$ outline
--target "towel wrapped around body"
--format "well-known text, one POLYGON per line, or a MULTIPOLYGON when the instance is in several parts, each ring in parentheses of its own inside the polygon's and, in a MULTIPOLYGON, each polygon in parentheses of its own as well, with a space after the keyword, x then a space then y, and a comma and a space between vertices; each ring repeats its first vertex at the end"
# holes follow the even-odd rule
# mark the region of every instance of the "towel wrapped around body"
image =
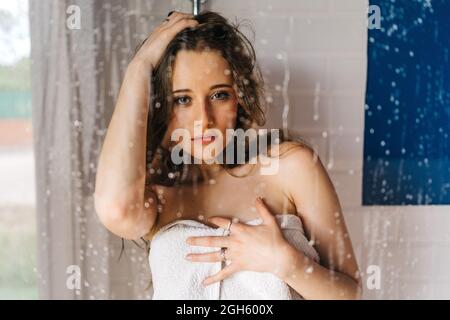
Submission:
MULTIPOLYGON (((218 236, 226 234, 224 228, 214 228, 195 220, 181 219, 172 222, 162 227, 154 236, 150 244, 149 261, 152 278, 154 300, 167 300, 171 299, 190 300, 242 300, 246 299, 259 300, 299 300, 303 299, 300 295, 277 276, 268 272, 240 271, 233 274, 223 280, 204 287, 201 282, 209 276, 216 274, 225 266, 224 262, 194 262, 186 260, 185 256, 189 253, 203 253, 216 251, 220 248, 196 246, 190 245, 185 242, 186 238, 194 236, 218 236)), ((275 216, 286 240, 307 256, 317 262, 321 261, 318 253, 310 244, 304 233, 303 226, 300 218, 293 214, 279 214, 275 216)), ((263 221, 259 218, 244 223, 255 226, 263 221)))

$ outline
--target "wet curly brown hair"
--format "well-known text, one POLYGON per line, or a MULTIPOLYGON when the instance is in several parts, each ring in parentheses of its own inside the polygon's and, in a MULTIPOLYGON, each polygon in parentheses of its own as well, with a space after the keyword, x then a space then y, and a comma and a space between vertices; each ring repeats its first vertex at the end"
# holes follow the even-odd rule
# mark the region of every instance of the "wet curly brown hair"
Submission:
MULTIPOLYGON (((194 164, 186 164, 176 165, 171 161, 170 152, 162 147, 161 143, 168 126, 173 111, 172 90, 172 71, 177 53, 182 50, 200 51, 205 50, 216 50, 228 63, 233 79, 236 91, 242 101, 238 105, 235 130, 240 129, 244 130, 264 125, 266 121, 265 114, 265 101, 264 80, 257 62, 254 48, 248 38, 240 31, 241 23, 232 23, 218 13, 210 11, 204 11, 194 17, 199 23, 196 27, 185 29, 177 34, 167 47, 161 59, 155 67, 152 73, 152 93, 148 118, 147 135, 147 151, 146 158, 147 168, 146 188, 150 188, 154 184, 173 186, 192 182, 192 176, 201 178, 194 164)), ((288 135, 286 130, 280 130, 278 142, 292 140, 288 135)), ((238 165, 235 161, 226 161, 221 165, 227 170, 238 165)), ((269 155, 271 139, 270 132, 264 136, 257 136, 257 139, 267 139, 269 155)), ((149 231, 150 238, 158 231, 155 222, 154 227, 149 231)), ((245 162, 248 162, 250 155, 246 147, 245 162)), ((142 239, 146 244, 146 249, 148 250, 149 241, 142 239)), ((146 39, 136 48, 136 53, 146 40, 146 39)))
MULTIPOLYGON (((148 179, 148 183, 155 183, 163 185, 170 185, 189 182, 196 173, 196 165, 187 165, 175 166, 170 159, 170 153, 162 148, 160 144, 165 133, 173 111, 172 90, 172 71, 177 53, 182 50, 200 51, 209 50, 217 52, 228 62, 230 71, 233 77, 234 87, 241 102, 238 107, 235 129, 246 129, 264 124, 266 120, 263 104, 264 90, 264 81, 257 63, 254 49, 251 43, 239 29, 239 24, 231 24, 220 14, 210 11, 205 11, 194 17, 199 23, 195 28, 189 28, 179 32, 169 44, 159 62, 155 67, 152 77, 152 88, 154 93, 152 97, 148 121, 147 142, 147 159, 148 169, 152 176, 148 179), (167 174, 181 172, 189 169, 191 174, 175 175, 176 179, 169 179, 167 174), (154 157, 159 157, 159 168, 152 168, 154 157)), ((236 164, 222 164, 226 168, 232 167, 236 164)), ((225 161, 233 163, 235 161, 225 161)))

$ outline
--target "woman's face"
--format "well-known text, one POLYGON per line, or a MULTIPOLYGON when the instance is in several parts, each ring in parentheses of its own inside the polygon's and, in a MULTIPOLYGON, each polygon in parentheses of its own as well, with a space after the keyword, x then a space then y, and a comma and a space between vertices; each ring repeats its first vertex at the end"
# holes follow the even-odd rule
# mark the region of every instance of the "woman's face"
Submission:
POLYGON ((233 85, 234 83, 228 63, 219 53, 212 51, 203 51, 199 52, 184 50, 177 52, 172 75, 173 117, 168 127, 170 133, 175 129, 183 129, 189 136, 189 141, 183 141, 183 150, 198 159, 205 160, 212 159, 218 155, 211 152, 204 152, 208 150, 214 150, 222 151, 226 144, 226 129, 234 129, 236 122, 238 99, 233 85), (204 137, 216 130, 204 132, 208 129, 215 129, 221 133, 213 138, 204 137))

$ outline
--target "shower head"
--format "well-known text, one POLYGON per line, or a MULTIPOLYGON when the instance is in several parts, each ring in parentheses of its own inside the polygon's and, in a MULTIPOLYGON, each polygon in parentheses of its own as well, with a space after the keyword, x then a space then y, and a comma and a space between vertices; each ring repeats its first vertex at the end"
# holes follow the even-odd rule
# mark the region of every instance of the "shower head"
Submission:
POLYGON ((194 16, 198 15, 200 13, 201 9, 201 4, 203 4, 207 1, 205 0, 191 0, 192 4, 192 12, 194 16))

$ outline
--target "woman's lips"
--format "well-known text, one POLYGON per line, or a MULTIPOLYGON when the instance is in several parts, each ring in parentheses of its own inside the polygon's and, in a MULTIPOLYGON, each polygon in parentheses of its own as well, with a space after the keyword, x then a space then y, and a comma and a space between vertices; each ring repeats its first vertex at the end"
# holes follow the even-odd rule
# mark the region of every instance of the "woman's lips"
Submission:
POLYGON ((203 144, 207 144, 215 140, 216 137, 214 136, 202 136, 200 137, 193 138, 190 140, 194 140, 196 142, 201 142, 203 144))

